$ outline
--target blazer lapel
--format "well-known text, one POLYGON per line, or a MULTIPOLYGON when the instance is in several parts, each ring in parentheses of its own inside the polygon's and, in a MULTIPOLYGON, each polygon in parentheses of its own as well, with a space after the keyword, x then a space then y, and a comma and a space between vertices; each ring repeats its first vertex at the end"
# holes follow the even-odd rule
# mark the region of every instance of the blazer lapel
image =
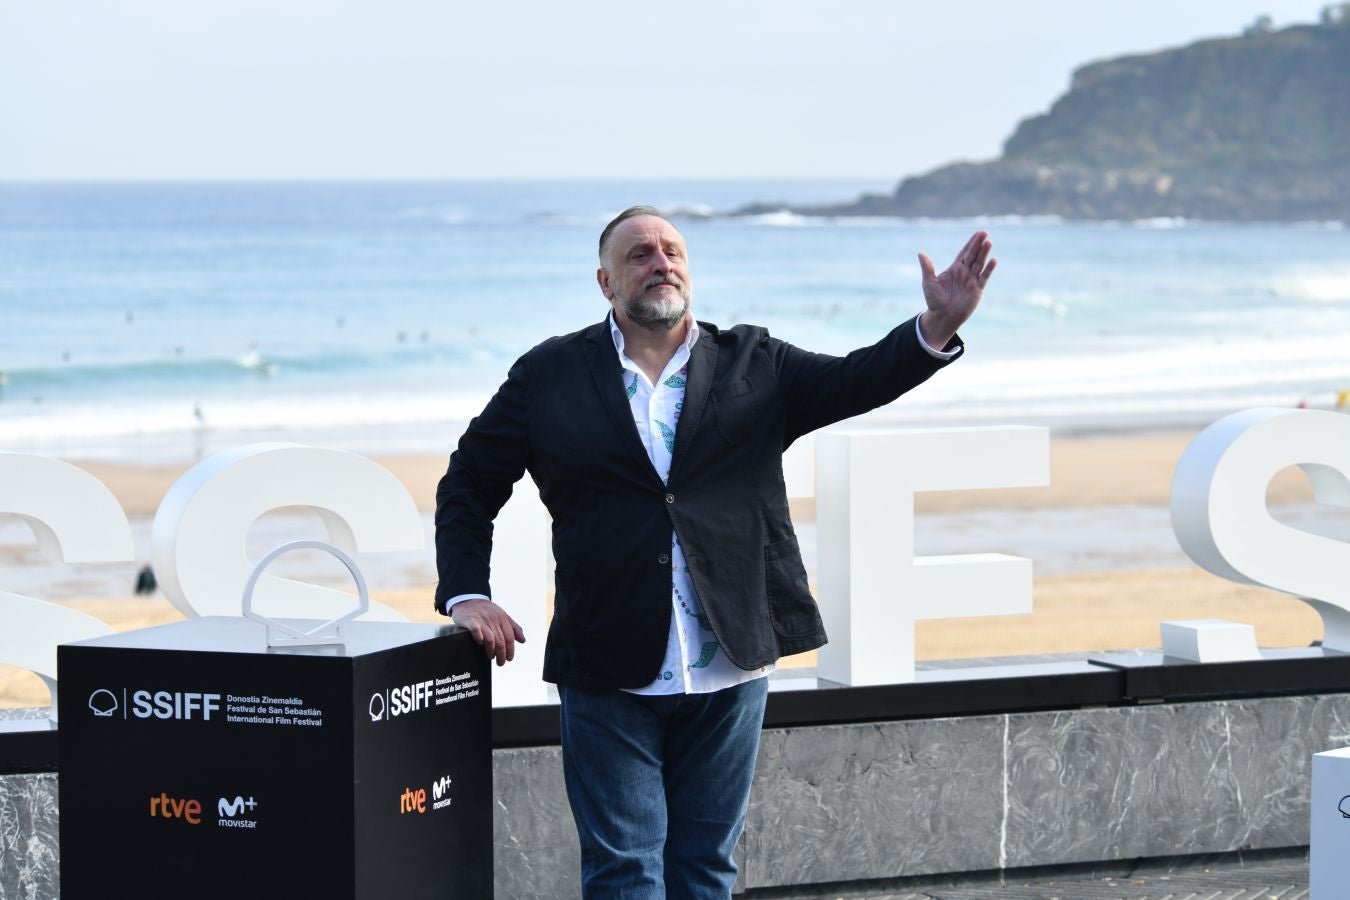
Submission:
POLYGON ((618 434, 621 442, 630 452, 640 466, 659 482, 660 478, 639 439, 632 412, 622 387, 621 366, 609 332, 609 325, 607 320, 590 329, 584 342, 585 355, 603 406, 618 434))
POLYGON ((716 368, 718 348, 710 327, 701 326, 701 333, 691 352, 687 376, 683 410, 676 431, 676 439, 671 462, 670 478, 672 482, 682 459, 687 453, 689 446, 705 412, 716 368))

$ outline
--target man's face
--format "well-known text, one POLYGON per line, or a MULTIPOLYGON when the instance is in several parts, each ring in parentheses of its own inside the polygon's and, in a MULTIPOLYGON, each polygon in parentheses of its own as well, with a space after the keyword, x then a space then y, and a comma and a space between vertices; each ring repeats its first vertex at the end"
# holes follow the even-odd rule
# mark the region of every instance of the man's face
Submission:
POLYGON ((597 278, 603 292, 618 313, 642 327, 654 330, 670 331, 684 320, 692 299, 685 242, 677 230, 663 219, 653 216, 636 216, 621 223, 611 234, 597 278))

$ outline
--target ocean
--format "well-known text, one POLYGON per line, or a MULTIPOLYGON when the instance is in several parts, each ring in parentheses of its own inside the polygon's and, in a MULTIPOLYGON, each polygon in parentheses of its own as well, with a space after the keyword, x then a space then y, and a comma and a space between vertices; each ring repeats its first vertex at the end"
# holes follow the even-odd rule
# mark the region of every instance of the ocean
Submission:
POLYGON ((1049 424, 1063 431, 1203 424, 1227 412, 1256 405, 1331 407, 1350 384, 1350 246, 1343 223, 1248 225, 1179 221, 1085 223, 1036 218, 923 221, 894 219, 834 220, 778 213, 748 218, 705 217, 752 201, 833 202, 893 187, 885 181, 488 181, 355 183, 5 184, 0 192, 0 448, 124 462, 176 462, 249 441, 290 439, 378 454, 444 452, 522 352, 540 340, 600 321, 608 308, 594 280, 597 234, 610 215, 635 202, 686 212, 675 221, 689 242, 696 315, 723 326, 749 321, 808 349, 839 354, 870 342, 923 308, 916 254, 923 249, 943 267, 976 227, 989 229, 1000 264, 976 317, 961 331, 969 351, 960 363, 878 416, 905 424, 1049 424))

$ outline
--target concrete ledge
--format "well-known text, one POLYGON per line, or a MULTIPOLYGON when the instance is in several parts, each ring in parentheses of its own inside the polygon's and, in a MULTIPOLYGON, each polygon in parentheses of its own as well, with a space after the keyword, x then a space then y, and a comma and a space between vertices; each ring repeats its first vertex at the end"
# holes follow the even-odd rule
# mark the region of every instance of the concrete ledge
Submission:
MULTIPOLYGON (((1350 743, 1350 694, 1340 693, 766 729, 746 831, 741 843, 742 886, 753 889, 885 879, 1301 846, 1308 844, 1308 803, 1311 754, 1350 743)), ((577 897, 577 846, 563 787, 559 747, 500 748, 493 753, 497 804, 494 834, 498 898, 577 897)), ((0 896, 53 898, 56 881, 56 777, 46 773, 0 776, 0 896)))
POLYGON ((1289 900, 1306 900, 1309 883, 1309 855, 1306 847, 1264 851, 1242 851, 1101 863, 1021 868, 975 873, 960 873, 790 888, 754 888, 742 894, 748 900, 816 900, 840 898, 859 900, 999 900, 1060 897, 1069 900, 1158 900, 1162 898, 1225 898, 1229 900, 1266 900, 1272 896, 1289 900))

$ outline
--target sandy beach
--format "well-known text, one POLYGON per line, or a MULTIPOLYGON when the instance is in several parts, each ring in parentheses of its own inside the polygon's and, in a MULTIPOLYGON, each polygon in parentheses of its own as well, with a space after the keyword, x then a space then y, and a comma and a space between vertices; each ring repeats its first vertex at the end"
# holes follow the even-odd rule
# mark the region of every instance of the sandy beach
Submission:
MULTIPOLYGON (((1277 592, 1233 584, 1185 563, 1158 567, 1138 565, 1038 574, 1034 584, 1034 611, 1031 615, 921 622, 917 627, 917 655, 922 660, 1155 647, 1159 644, 1157 623, 1163 619, 1222 618, 1254 624, 1262 646, 1304 646, 1321 636, 1320 618, 1305 603, 1277 592)), ((1165 509, 1174 467, 1195 431, 1053 438, 1050 487, 927 494, 918 498, 917 511, 921 516, 983 510, 1047 511, 1120 508, 1165 509)), ((162 496, 187 466, 134 466, 105 463, 78 463, 108 485, 133 519, 152 516, 162 496)), ((120 631, 182 618, 163 598, 94 598, 73 596, 55 600, 92 614, 120 631)), ((405 484, 424 511, 432 507, 436 482, 444 471, 445 459, 439 456, 406 456, 378 460, 405 484)), ((372 596, 398 608, 414 621, 438 621, 430 608, 431 584, 384 588, 372 583, 372 596)), ((0 706, 28 706, 46 704, 46 690, 32 674, 0 666, 0 706)), ((1268 493, 1271 505, 1307 504, 1313 497, 1302 473, 1287 471, 1275 479, 1268 493)), ((0 547, 0 560, 19 562, 32 552, 26 547, 0 547)), ((803 523, 815 518, 812 502, 794 503, 794 516, 803 523)), ((784 666, 813 666, 814 653, 786 659, 784 666)))
MULTIPOLYGON (((1180 456, 1197 432, 1191 430, 1052 438, 1050 486, 1046 487, 921 494, 915 506, 919 514, 986 508, 1058 508, 1115 505, 1167 506, 1171 479, 1180 456)), ((168 488, 189 467, 185 465, 137 466, 111 463, 74 461, 108 486, 130 516, 152 516, 168 488)), ((399 478, 424 512, 433 509, 436 484, 445 471, 447 458, 437 455, 381 457, 377 461, 399 478)), ((1310 501, 1312 496, 1306 479, 1295 471, 1283 472, 1272 484, 1268 499, 1276 505, 1310 501)))

